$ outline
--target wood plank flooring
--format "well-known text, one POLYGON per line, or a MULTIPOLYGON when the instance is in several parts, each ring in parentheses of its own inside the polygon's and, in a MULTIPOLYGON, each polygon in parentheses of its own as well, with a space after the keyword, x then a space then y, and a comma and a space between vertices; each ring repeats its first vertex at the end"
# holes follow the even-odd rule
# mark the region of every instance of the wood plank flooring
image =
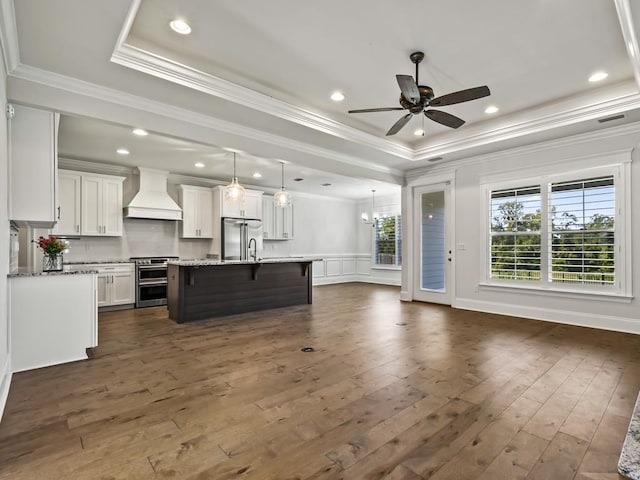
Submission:
POLYGON ((640 385, 640 336, 451 309, 445 306, 398 302, 398 288, 361 284, 314 287, 314 304, 184 324, 171 322, 164 307, 103 313, 99 319, 99 346, 91 360, 15 374, 0 431, 0 479, 113 479, 276 479, 281 480, 374 479, 407 480, 476 479, 617 480, 616 464, 640 385), (307 345, 316 348, 314 353, 300 352, 307 345))

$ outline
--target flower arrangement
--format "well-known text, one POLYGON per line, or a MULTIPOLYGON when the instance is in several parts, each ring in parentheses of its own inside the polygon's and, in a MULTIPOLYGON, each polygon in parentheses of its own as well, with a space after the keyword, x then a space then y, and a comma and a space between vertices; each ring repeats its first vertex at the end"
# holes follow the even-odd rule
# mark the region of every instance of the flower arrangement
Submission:
POLYGON ((47 238, 40 236, 37 240, 33 240, 39 248, 47 255, 58 255, 62 253, 68 247, 67 243, 63 241, 58 239, 54 236, 51 235, 47 238))

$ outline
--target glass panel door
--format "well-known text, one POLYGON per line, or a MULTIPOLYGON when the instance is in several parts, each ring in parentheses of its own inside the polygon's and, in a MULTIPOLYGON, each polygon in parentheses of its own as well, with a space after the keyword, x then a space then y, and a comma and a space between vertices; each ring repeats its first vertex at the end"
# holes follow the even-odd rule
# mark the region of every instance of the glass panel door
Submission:
POLYGON ((417 189, 414 195, 415 224, 417 225, 415 242, 416 248, 415 256, 416 264, 414 279, 414 299, 417 300, 438 303, 451 304, 450 282, 451 274, 452 252, 449 243, 449 229, 450 219, 448 203, 449 191, 449 184, 441 184, 417 189))

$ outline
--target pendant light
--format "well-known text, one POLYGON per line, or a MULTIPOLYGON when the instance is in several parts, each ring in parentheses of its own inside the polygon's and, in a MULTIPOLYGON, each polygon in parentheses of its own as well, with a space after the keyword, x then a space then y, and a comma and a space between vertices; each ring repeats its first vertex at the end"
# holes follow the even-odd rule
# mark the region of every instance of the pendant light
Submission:
POLYGON ((368 225, 371 224, 374 229, 376 226, 377 221, 377 217, 375 215, 375 194, 376 190, 371 190, 372 194, 372 207, 371 214, 372 218, 370 221, 367 213, 363 213, 362 215, 362 219, 364 223, 368 225))
POLYGON ((282 175, 282 179, 281 190, 274 194, 274 203, 276 207, 284 208, 288 207, 291 203, 291 196, 289 192, 285 189, 284 182, 284 162, 281 162, 282 175))
POLYGON ((244 187, 239 184, 236 174, 236 154, 237 153, 233 152, 233 177, 231 183, 225 187, 225 199, 231 202, 235 202, 239 204, 243 204, 245 197, 245 191, 244 187))

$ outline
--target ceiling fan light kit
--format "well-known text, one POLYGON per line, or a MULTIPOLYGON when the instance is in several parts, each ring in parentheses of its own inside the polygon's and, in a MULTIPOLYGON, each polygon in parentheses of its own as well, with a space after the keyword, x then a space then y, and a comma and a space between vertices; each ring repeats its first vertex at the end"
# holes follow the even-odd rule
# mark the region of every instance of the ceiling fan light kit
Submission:
POLYGON ((490 95, 490 89, 486 86, 476 87, 455 92, 438 97, 436 97, 431 87, 419 84, 419 65, 424 58, 424 52, 413 52, 410 56, 411 62, 415 64, 415 79, 409 75, 396 75, 396 79, 401 91, 399 102, 401 106, 353 110, 349 110, 348 113, 364 113, 401 110, 408 110, 409 112, 398 120, 385 135, 389 136, 398 133, 410 120, 414 115, 422 113, 431 120, 451 128, 457 129, 466 122, 462 119, 443 111, 431 109, 432 106, 446 106, 482 98, 490 95))

